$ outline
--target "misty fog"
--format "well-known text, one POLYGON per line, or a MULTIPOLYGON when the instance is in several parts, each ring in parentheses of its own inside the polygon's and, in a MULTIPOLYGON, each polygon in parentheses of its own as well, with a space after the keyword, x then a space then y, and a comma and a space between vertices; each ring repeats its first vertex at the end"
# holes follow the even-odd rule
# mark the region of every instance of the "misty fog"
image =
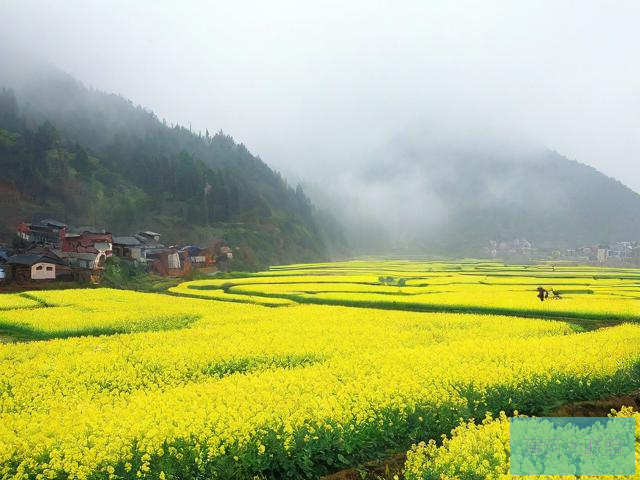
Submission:
MULTIPOLYGON (((640 4, 636 2, 569 1, 521 2, 495 1, 421 2, 356 1, 352 2, 112 1, 83 2, 76 0, 62 2, 28 0, 4 2, 0 7, 3 22, 2 41, 32 52, 93 87, 120 94, 156 112, 159 117, 199 130, 226 131, 292 182, 304 184, 314 200, 350 219, 366 219, 401 237, 419 236, 450 218, 452 207, 445 188, 469 168, 457 164, 455 159, 490 160, 493 164, 531 162, 526 169, 508 167, 493 181, 483 171, 482 192, 471 201, 528 203, 529 199, 519 185, 541 155, 550 150, 593 167, 640 192, 640 137, 637 133, 640 94, 638 89, 640 4)), ((542 196, 543 208, 567 208, 563 196, 551 190, 542 196)), ((532 180, 531 190, 545 189, 545 182, 532 180)))

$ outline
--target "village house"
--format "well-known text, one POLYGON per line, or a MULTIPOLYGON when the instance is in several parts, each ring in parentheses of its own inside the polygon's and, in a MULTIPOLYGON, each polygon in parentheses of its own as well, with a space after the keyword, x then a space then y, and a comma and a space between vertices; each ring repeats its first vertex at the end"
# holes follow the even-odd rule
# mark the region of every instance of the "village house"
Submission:
POLYGON ((224 241, 216 241, 214 248, 204 248, 194 245, 190 245, 179 248, 173 246, 167 247, 160 243, 160 234, 152 231, 142 231, 132 236, 114 236, 113 241, 113 252, 117 257, 131 261, 145 261, 151 271, 164 276, 183 276, 194 268, 203 269, 209 268, 227 271, 233 255, 230 249, 224 241))
POLYGON ((160 234, 152 231, 145 231, 129 236, 115 236, 113 239, 113 253, 120 258, 132 261, 144 261, 147 257, 147 252, 164 249, 166 247, 159 242, 160 238, 160 234))
POLYGON ((230 264, 233 258, 233 254, 229 246, 223 246, 220 253, 216 259, 216 264, 219 271, 225 272, 229 272, 230 264))
POLYGON ((176 276, 182 276, 190 272, 193 268, 202 269, 210 268, 213 270, 228 271, 233 257, 232 249, 222 240, 215 241, 214 248, 203 248, 196 246, 186 246, 179 249, 175 247, 150 249, 146 250, 146 258, 152 270, 161 275, 176 276))
POLYGON ((531 243, 526 239, 519 239, 521 240, 516 239, 514 242, 514 246, 517 254, 525 256, 530 256, 535 253, 535 249, 531 243))
POLYGON ((600 245, 599 245, 596 250, 596 258, 597 262, 602 263, 606 262, 608 258, 609 248, 608 246, 600 245))
POLYGON ((231 249, 228 245, 224 240, 217 240, 214 245, 214 251, 216 252, 215 259, 216 266, 218 270, 224 272, 229 272, 230 264, 233 259, 233 254, 231 249))
POLYGON ((96 232, 85 229, 78 233, 68 233, 68 224, 49 218, 36 223, 21 223, 16 230, 19 239, 26 243, 19 251, 20 255, 15 255, 6 261, 8 267, 4 268, 6 278, 12 278, 17 281, 36 280, 67 280, 96 281, 99 277, 99 271, 104 270, 107 258, 112 255, 113 247, 113 239, 111 234, 107 232, 96 232), (38 257, 43 257, 42 265, 31 265, 38 257))
POLYGON ((113 239, 113 254, 120 258, 132 261, 144 260, 142 243, 136 238, 132 236, 115 236, 113 239))
POLYGON ((105 268, 106 264, 106 255, 103 253, 98 254, 88 253, 76 253, 62 252, 58 255, 64 260, 66 260, 67 264, 74 269, 85 270, 101 270, 105 268))
POLYGON ((155 232, 148 231, 144 232, 138 232, 133 236, 139 241, 142 248, 143 252, 147 250, 154 249, 161 249, 166 247, 160 241, 160 234, 155 232))
POLYGON ((41 253, 21 254, 11 256, 4 265, 5 274, 11 279, 20 282, 24 282, 32 280, 55 280, 57 277, 66 275, 70 273, 70 269, 60 257, 51 252, 42 254, 41 253))
POLYGON ((610 249, 608 253, 608 257, 622 261, 631 260, 634 256, 634 250, 637 246, 637 242, 627 241, 621 241, 615 243, 610 249))
POLYGON ((11 256, 9 251, 3 247, 0 247, 0 284, 8 281, 8 276, 7 272, 8 268, 6 265, 7 261, 11 256))
POLYGON ((142 231, 130 236, 117 236, 113 237, 113 254, 123 260, 147 262, 149 269, 161 275, 179 276, 183 275, 192 268, 187 253, 179 252, 177 248, 167 248, 160 243, 160 234, 152 231, 142 231))
POLYGON ((161 275, 166 276, 182 276, 191 271, 192 265, 186 252, 181 252, 174 248, 160 248, 146 251, 146 258, 152 270, 161 275))
POLYGON ((485 249, 485 252, 489 255, 494 258, 498 256, 504 257, 505 256, 514 256, 518 255, 524 257, 531 257, 537 253, 537 249, 533 246, 531 242, 523 238, 521 239, 517 238, 510 241, 504 241, 490 240, 488 245, 485 249))
POLYGON ((19 238, 25 242, 49 246, 56 248, 60 247, 66 232, 68 225, 62 222, 48 218, 36 223, 22 223, 17 227, 16 232, 19 238))
POLYGON ((181 247, 180 252, 187 256, 189 260, 194 268, 205 268, 211 266, 215 264, 215 259, 212 251, 208 248, 203 248, 196 246, 189 246, 181 247))
POLYGON ((109 233, 98 233, 87 231, 83 231, 82 233, 76 234, 66 234, 62 243, 62 251, 72 253, 82 253, 101 254, 105 256, 110 256, 112 252, 113 236, 109 233))
POLYGON ((150 246, 154 245, 156 246, 163 247, 159 243, 161 235, 158 233, 150 231, 146 231, 142 232, 139 232, 136 236, 141 242, 150 246))
POLYGON ((73 279, 81 281, 90 281, 97 283, 101 276, 101 272, 105 269, 107 258, 112 255, 113 243, 113 239, 111 234, 107 232, 93 232, 85 230, 77 234, 71 234, 67 233, 63 239, 61 251, 56 250, 55 253, 61 258, 66 261, 71 269, 73 279))
POLYGON ((70 280, 99 282, 106 267, 107 260, 112 254, 123 260, 140 262, 147 265, 149 270, 164 276, 183 276, 195 268, 228 271, 233 255, 231 248, 222 240, 215 241, 213 248, 202 248, 193 244, 179 248, 174 246, 168 247, 160 243, 161 234, 153 231, 141 231, 131 236, 115 236, 105 231, 95 232, 89 227, 83 228, 80 233, 69 233, 67 224, 51 219, 46 219, 34 224, 23 223, 18 226, 17 231, 18 237, 26 243, 17 255, 4 259, 0 256, 0 280, 14 279, 18 281, 37 280, 70 280))

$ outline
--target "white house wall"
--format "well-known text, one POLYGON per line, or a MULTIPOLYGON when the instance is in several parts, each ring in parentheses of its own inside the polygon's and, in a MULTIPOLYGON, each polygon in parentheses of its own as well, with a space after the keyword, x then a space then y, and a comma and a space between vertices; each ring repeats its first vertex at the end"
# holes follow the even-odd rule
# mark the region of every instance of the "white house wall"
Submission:
POLYGON ((180 258, 178 253, 173 253, 175 254, 170 254, 167 256, 168 262, 168 268, 173 269, 180 269, 181 265, 180 258))
POLYGON ((31 268, 31 278, 39 280, 50 279, 56 279, 56 268, 55 264, 43 263, 35 263, 31 268))

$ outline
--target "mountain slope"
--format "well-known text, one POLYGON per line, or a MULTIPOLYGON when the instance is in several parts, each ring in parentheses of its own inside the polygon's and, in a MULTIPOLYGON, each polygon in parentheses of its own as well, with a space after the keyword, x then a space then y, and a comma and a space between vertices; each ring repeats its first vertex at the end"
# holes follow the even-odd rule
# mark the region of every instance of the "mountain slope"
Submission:
POLYGON ((0 236, 9 239, 16 222, 38 216, 55 216, 76 225, 100 225, 119 233, 143 229, 160 230, 168 243, 206 243, 215 238, 224 238, 235 246, 240 246, 238 267, 255 268, 272 263, 320 260, 326 258, 326 252, 311 204, 301 188, 294 189, 276 172, 226 134, 195 134, 180 126, 168 126, 152 113, 119 96, 88 89, 71 77, 50 67, 34 65, 22 72, 9 69, 0 74, 0 88, 5 87, 0 94, 0 202, 3 212, 0 228, 0 236))
POLYGON ((640 239, 640 196, 622 184, 589 167, 550 151, 544 151, 530 157, 507 161, 489 157, 478 163, 460 158, 450 164, 457 173, 458 182, 434 181, 435 191, 453 213, 444 227, 445 233, 457 239, 460 247, 491 239, 506 240, 525 237, 541 247, 557 248, 640 239))
MULTIPOLYGON (((525 238, 539 247, 553 249, 640 239, 640 195, 619 182, 590 167, 542 147, 517 147, 502 141, 444 141, 437 133, 419 138, 405 137, 370 157, 363 168, 348 172, 342 176, 341 197, 337 204, 352 203, 361 207, 349 210, 341 220, 346 224, 350 239, 359 238, 358 246, 365 252, 380 252, 385 249, 365 239, 390 238, 387 248, 393 245, 403 247, 410 251, 459 255, 480 255, 490 240, 509 240, 525 238), (377 236, 370 233, 371 229, 378 231, 377 236)), ((336 199, 338 195, 318 195, 310 188, 315 203, 325 208, 329 206, 323 199, 336 199)))

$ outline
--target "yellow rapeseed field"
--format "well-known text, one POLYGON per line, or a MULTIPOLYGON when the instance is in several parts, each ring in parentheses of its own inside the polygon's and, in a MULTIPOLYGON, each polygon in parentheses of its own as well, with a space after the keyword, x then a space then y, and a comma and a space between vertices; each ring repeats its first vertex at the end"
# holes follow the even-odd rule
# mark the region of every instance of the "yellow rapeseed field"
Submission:
MULTIPOLYGON (((524 478, 524 476, 509 475, 509 453, 510 447, 509 420, 503 411, 495 419, 489 414, 479 424, 472 421, 463 423, 454 430, 449 438, 445 438, 439 447, 433 440, 417 444, 408 452, 404 472, 405 480, 476 479, 486 479, 490 480, 524 478)), ((628 408, 624 408, 612 416, 623 417, 635 417, 636 433, 635 475, 608 475, 604 477, 608 480, 624 480, 640 478, 640 414, 628 408)), ((579 478, 583 480, 596 480, 603 477, 587 475, 576 476, 570 475, 537 475, 535 479, 556 480, 573 480, 579 478)))
POLYGON ((5 310, 9 310, 23 308, 30 308, 39 306, 38 302, 30 297, 16 294, 2 294, 0 297, 0 311, 5 310))
POLYGON ((283 299, 306 303, 409 310, 513 314, 539 317, 587 319, 592 320, 640 320, 640 272, 636 269, 628 269, 543 265, 509 266, 496 263, 469 261, 454 264, 442 262, 377 262, 353 261, 330 264, 298 265, 276 268, 251 277, 190 282, 181 285, 175 290, 183 293, 208 291, 216 292, 217 298, 233 300, 244 296, 255 298, 283 299), (557 292, 562 300, 551 298, 546 302, 534 301, 538 285, 557 292))
MULTIPOLYGON (((462 419, 484 418, 487 412, 539 414, 554 404, 631 391, 640 386, 640 325, 636 325, 638 280, 632 271, 543 266, 507 266, 471 260, 458 263, 393 261, 385 262, 363 261, 281 267, 243 278, 215 279, 184 283, 165 295, 105 289, 30 292, 23 295, 0 295, 0 330, 25 336, 32 341, 0 345, 0 478, 154 479, 217 478, 312 478, 448 434, 462 419), (533 278, 545 278, 543 285, 567 291, 560 300, 538 301, 533 278), (519 282, 491 285, 485 280, 501 276, 519 282), (600 293, 568 293, 597 287, 600 293), (401 302, 406 298, 425 309, 420 309, 401 302), (581 328, 582 320, 590 323, 591 332, 581 328), (618 284, 628 293, 616 295, 618 284), (532 318, 541 312, 551 319, 532 318)), ((414 448, 406 470, 416 478, 430 478, 429 461, 424 446, 414 448)))

